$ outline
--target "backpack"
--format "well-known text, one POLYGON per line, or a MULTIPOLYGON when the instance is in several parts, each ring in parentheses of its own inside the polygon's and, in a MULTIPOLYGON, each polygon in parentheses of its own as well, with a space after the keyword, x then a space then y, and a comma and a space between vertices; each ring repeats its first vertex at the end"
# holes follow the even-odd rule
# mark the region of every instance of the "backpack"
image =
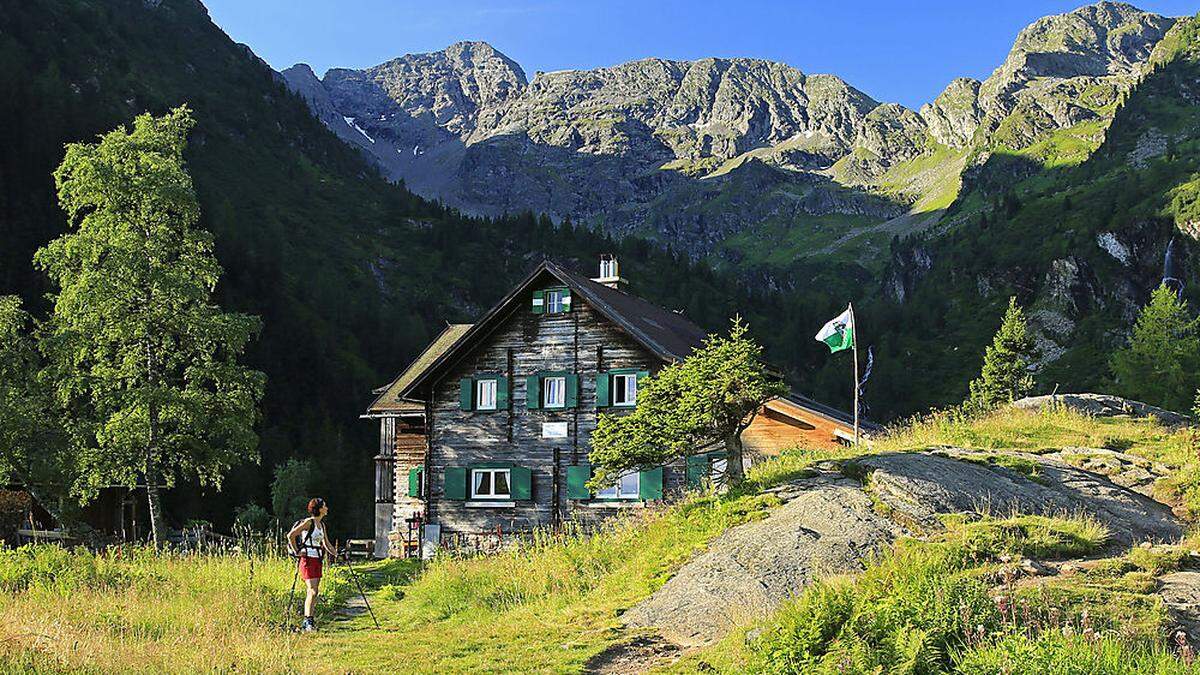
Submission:
MULTIPOLYGON (((309 526, 303 542, 297 549, 306 549, 312 546, 312 539, 311 541, 312 534, 315 529, 315 520, 310 518, 309 519, 309 526)), ((293 530, 301 524, 306 519, 302 519, 295 522, 289 531, 293 530)), ((289 540, 289 544, 294 543, 289 540)), ((297 551, 297 555, 299 555, 299 551, 297 551)))

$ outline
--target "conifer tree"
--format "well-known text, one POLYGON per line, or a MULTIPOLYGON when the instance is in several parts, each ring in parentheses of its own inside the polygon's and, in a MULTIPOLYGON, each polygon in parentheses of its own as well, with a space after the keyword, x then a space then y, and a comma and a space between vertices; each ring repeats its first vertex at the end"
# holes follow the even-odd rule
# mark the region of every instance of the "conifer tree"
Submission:
POLYGON ((253 429, 266 377, 237 362, 260 323, 255 317, 222 311, 210 298, 222 271, 213 253, 213 237, 198 226, 199 204, 183 160, 187 133, 195 125, 189 109, 181 106, 162 117, 139 115, 130 130, 122 126, 90 144, 70 144, 55 176, 59 201, 68 218, 68 232, 36 252, 35 261, 59 288, 43 346, 50 363, 56 398, 71 437, 75 494, 84 502, 106 485, 145 486, 153 540, 158 545, 165 535, 159 490, 183 476, 217 486, 232 464, 256 457, 257 437, 253 429))
POLYGON ((1191 316, 1187 306, 1174 291, 1164 285, 1155 290, 1137 319, 1127 346, 1112 355, 1110 363, 1115 382, 1115 390, 1123 396, 1175 411, 1189 410, 1193 403, 1193 398, 1200 383, 1200 322, 1191 316))
POLYGON ((969 403, 973 406, 984 409, 1012 401, 1027 395, 1033 386, 1034 380, 1029 368, 1036 355, 1036 347, 1029 333, 1024 313, 1021 307, 1017 305, 1015 297, 1010 297, 1008 308, 990 346, 985 351, 983 367, 980 376, 970 383, 969 403))

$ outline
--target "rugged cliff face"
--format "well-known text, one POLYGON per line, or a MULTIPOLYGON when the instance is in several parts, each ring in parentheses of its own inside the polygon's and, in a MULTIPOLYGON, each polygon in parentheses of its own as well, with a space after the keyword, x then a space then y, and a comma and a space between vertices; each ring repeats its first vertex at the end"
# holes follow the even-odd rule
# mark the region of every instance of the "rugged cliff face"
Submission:
POLYGON ((785 64, 755 59, 640 60, 608 68, 537 73, 530 83, 517 64, 484 42, 458 43, 440 52, 407 55, 362 71, 334 69, 320 82, 335 113, 331 115, 307 72, 284 74, 329 126, 376 158, 387 174, 425 195, 475 213, 495 214, 530 209, 597 225, 617 234, 642 233, 698 257, 713 254, 730 261, 778 266, 782 260, 841 253, 872 268, 888 258, 882 241, 930 226, 937 218, 900 218, 911 213, 939 213, 957 196, 962 172, 998 149, 1017 152, 1058 131, 1093 122, 1089 142, 1096 147, 1121 95, 1138 80, 1152 49, 1174 21, 1118 3, 1102 3, 1038 21, 1021 32, 1005 62, 984 82, 960 78, 918 113, 896 104, 878 102, 835 76, 808 74, 785 64), (762 240, 776 240, 781 249, 763 251, 762 240))

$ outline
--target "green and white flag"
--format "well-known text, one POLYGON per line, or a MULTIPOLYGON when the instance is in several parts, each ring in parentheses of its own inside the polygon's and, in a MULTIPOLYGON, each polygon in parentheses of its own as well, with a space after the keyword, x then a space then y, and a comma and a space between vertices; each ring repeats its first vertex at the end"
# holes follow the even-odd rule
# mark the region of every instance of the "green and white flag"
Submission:
POLYGON ((832 353, 852 348, 854 344, 854 317, 852 308, 848 307, 843 313, 826 323, 816 335, 815 339, 826 344, 830 349, 832 353))

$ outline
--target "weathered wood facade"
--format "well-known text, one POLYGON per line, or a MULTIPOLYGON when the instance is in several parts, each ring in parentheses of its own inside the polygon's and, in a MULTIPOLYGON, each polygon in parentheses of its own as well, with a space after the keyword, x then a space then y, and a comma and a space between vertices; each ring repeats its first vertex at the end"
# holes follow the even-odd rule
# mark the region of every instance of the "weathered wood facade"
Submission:
MULTIPOLYGON (((526 530, 567 520, 593 520, 601 509, 621 504, 568 499, 567 467, 586 465, 592 435, 600 413, 614 410, 597 406, 596 391, 599 374, 615 370, 654 371, 663 363, 584 302, 575 301, 570 311, 553 314, 533 314, 526 303, 515 303, 493 333, 434 380, 429 402, 428 509, 428 522, 441 524, 444 533, 483 533, 526 530), (486 502, 446 498, 446 468, 479 466, 493 463, 528 468, 532 472, 529 499, 515 499, 498 506, 486 502), (560 409, 530 408, 530 378, 543 373, 567 373, 579 384, 574 404, 560 409), (497 374, 508 388, 508 405, 494 411, 463 411, 460 399, 462 380, 497 374), (565 424, 565 436, 558 435, 565 424)), ((680 489, 684 480, 679 465, 664 471, 662 490, 680 489)), ((562 286, 559 281, 545 278, 534 290, 562 286)))
MULTIPOLYGON (((701 456, 640 472, 614 495, 593 495, 586 490, 591 437, 601 413, 620 413, 622 398, 636 395, 636 378, 685 357, 704 340, 704 332, 679 314, 653 306, 618 289, 619 279, 591 280, 546 261, 476 324, 449 327, 404 373, 382 390, 367 415, 381 418, 381 464, 391 466, 390 553, 398 556, 409 546, 406 521, 415 515, 423 519, 426 533, 442 544, 483 537, 501 539, 504 535, 569 522, 594 523, 610 513, 670 497, 709 473, 711 457, 701 456)), ((807 434, 823 443, 835 442, 836 415, 807 409, 801 400, 769 404, 746 434, 747 448, 767 454, 804 442, 807 434)))

